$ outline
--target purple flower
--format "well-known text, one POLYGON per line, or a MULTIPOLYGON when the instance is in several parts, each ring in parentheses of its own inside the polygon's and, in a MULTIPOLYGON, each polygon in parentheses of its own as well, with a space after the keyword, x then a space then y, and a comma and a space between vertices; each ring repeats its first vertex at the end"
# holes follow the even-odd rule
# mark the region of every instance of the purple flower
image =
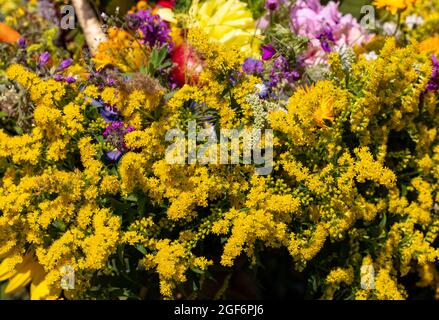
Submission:
POLYGON ((433 71, 432 72, 431 78, 426 88, 427 91, 435 91, 439 90, 439 61, 435 55, 434 53, 432 56, 433 71))
POLYGON ((113 107, 106 104, 102 103, 100 109, 99 107, 99 112, 104 119, 107 123, 111 122, 116 121, 119 119, 119 115, 116 109, 116 108, 113 107))
POLYGON ((122 154, 123 153, 116 149, 112 151, 106 151, 105 154, 106 157, 109 161, 116 162, 121 158, 122 154))
POLYGON ((59 72, 67 68, 73 63, 73 59, 69 58, 64 60, 60 63, 60 64, 56 70, 56 72, 59 72))
POLYGON ((59 19, 57 15, 57 10, 54 3, 48 0, 39 0, 37 9, 43 18, 52 23, 56 25, 59 25, 59 19))
POLYGON ((265 8, 268 10, 272 11, 276 11, 279 7, 279 3, 278 0, 266 0, 265 4, 265 8))
POLYGON ((334 36, 330 27, 326 27, 323 32, 319 34, 316 38, 317 39, 320 41, 321 47, 326 53, 330 53, 331 51, 330 42, 333 43, 335 42, 334 36))
POLYGON ((166 22, 162 20, 159 15, 152 14, 150 10, 141 10, 133 14, 129 14, 127 17, 127 22, 129 27, 133 30, 137 31, 140 35, 140 42, 149 46, 162 46, 166 44, 171 44, 170 30, 166 22))
POLYGON ((269 86, 264 82, 264 83, 255 85, 255 89, 257 90, 257 94, 261 99, 268 97, 269 91, 269 86))
POLYGON ((263 72, 264 70, 263 64, 262 61, 251 58, 247 58, 244 62, 242 67, 243 71, 247 74, 258 74, 263 72))
POLYGON ((125 126, 124 122, 118 121, 114 121, 108 126, 103 133, 103 135, 112 146, 122 153, 129 151, 127 147, 124 140, 126 134, 135 130, 132 126, 125 126))
POLYGON ((301 76, 297 70, 291 68, 286 58, 281 55, 273 62, 271 73, 270 71, 270 87, 276 87, 279 83, 284 82, 291 83, 298 80, 301 76))
POLYGON ((56 74, 52 77, 57 81, 63 81, 64 79, 64 77, 63 76, 59 74, 56 74))
POLYGON ((22 48, 24 48, 26 46, 26 42, 25 38, 21 37, 20 39, 19 37, 18 43, 17 41, 19 47, 22 48))
POLYGON ((42 53, 39 57, 39 65, 41 65, 42 66, 47 64, 50 58, 50 54, 49 52, 46 52, 42 53))
POLYGON ((64 79, 67 83, 71 84, 76 82, 76 79, 74 77, 70 76, 66 77, 64 79))
POLYGON ((261 46, 262 56, 262 60, 264 60, 265 61, 270 59, 275 55, 276 51, 276 50, 272 44, 267 44, 269 45, 265 45, 261 46))

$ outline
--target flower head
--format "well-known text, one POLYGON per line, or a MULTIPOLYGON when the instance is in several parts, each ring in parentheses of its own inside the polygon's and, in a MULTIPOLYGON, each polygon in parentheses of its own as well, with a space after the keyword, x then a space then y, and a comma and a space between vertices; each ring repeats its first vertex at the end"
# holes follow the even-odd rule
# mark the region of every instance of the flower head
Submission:
POLYGON ((39 62, 38 62, 40 66, 46 65, 48 62, 50 58, 51 57, 49 52, 46 52, 42 53, 39 57, 39 62))
POLYGON ((69 58, 64 60, 63 60, 58 67, 56 71, 57 72, 59 72, 66 69, 67 68, 73 63, 73 59, 69 58))
POLYGON ((432 57, 432 62, 433 70, 430 81, 429 82, 426 88, 427 91, 435 91, 439 90, 439 61, 436 56, 436 55, 433 54, 432 57))
POLYGON ((207 0, 203 2, 193 1, 190 13, 194 22, 191 27, 197 27, 203 30, 207 34, 210 39, 217 41, 227 46, 234 46, 240 48, 241 51, 251 56, 255 57, 258 55, 260 42, 259 37, 261 32, 256 28, 256 24, 251 12, 248 8, 246 3, 238 0, 207 0))
POLYGON ((322 49, 326 52, 328 53, 331 52, 330 42, 331 43, 335 42, 334 36, 331 29, 332 28, 326 27, 323 32, 319 34, 316 38, 320 41, 322 49))
POLYGON ((266 0, 265 4, 265 8, 268 10, 272 11, 276 11, 279 7, 279 1, 277 0, 266 0))
POLYGON ((149 46, 161 46, 171 43, 170 30, 166 22, 161 19, 159 15, 154 14, 149 10, 141 10, 139 11, 128 15, 127 19, 128 25, 131 29, 136 30, 140 35, 140 42, 149 46))
POLYGON ((270 83, 269 81, 271 87, 275 87, 279 84, 283 82, 291 83, 298 80, 300 76, 299 72, 290 66, 287 59, 281 55, 274 60, 270 74, 270 83))
POLYGON ((265 45, 261 46, 262 56, 262 60, 268 60, 272 58, 276 53, 276 50, 272 44, 267 44, 269 45, 265 45))
POLYGON ((104 132, 103 131, 103 135, 112 146, 122 153, 127 151, 127 149, 124 138, 127 133, 134 131, 134 128, 131 126, 127 126, 121 121, 115 121, 108 125, 104 132))
POLYGON ((25 38, 22 37, 21 36, 17 42, 18 46, 22 48, 24 48, 26 46, 26 42, 25 38))
POLYGON ((251 58, 247 58, 244 62, 242 68, 245 73, 250 74, 256 74, 261 73, 265 70, 264 69, 262 61, 251 58))
POLYGON ((290 12, 290 28, 292 32, 300 36, 310 39, 308 49, 303 55, 303 60, 305 65, 313 65, 318 63, 323 60, 326 60, 326 53, 330 51, 330 44, 336 47, 343 45, 352 46, 356 44, 360 44, 369 39, 365 29, 361 26, 353 16, 349 14, 344 15, 339 11, 337 2, 330 1, 326 6, 321 5, 319 0, 297 0, 290 12))
POLYGON ((393 14, 395 14, 399 11, 405 10, 409 5, 414 4, 416 0, 375 0, 373 4, 379 8, 385 8, 385 9, 393 14))

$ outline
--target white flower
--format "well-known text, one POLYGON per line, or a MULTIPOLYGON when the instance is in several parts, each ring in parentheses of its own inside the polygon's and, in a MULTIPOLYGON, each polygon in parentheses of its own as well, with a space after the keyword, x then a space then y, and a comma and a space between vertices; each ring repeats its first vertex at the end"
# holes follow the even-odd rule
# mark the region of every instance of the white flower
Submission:
POLYGON ((385 35, 394 35, 397 29, 397 24, 393 22, 385 22, 383 25, 383 31, 385 35))
POLYGON ((408 16, 407 16, 405 20, 406 25, 408 26, 410 30, 411 30, 418 25, 422 25, 424 23, 424 19, 422 17, 415 14, 413 14, 408 16))
POLYGON ((374 52, 376 51, 370 51, 372 52, 365 53, 364 56, 367 61, 372 61, 377 59, 378 57, 376 53, 374 52))

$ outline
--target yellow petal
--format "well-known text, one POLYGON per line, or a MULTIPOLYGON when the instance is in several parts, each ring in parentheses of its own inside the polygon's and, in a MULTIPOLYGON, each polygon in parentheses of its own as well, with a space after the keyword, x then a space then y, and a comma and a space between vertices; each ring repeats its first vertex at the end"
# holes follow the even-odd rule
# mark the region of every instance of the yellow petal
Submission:
POLYGON ((159 15, 162 20, 172 23, 177 23, 177 21, 175 18, 174 12, 171 9, 167 8, 161 8, 157 10, 157 14, 159 15))
POLYGON ((59 288, 54 288, 53 286, 49 286, 47 280, 46 281, 44 270, 43 271, 42 275, 40 275, 32 279, 31 287, 30 288, 30 299, 33 300, 56 300, 59 296, 61 293, 61 289, 59 288))
POLYGON ((32 278, 32 273, 31 268, 32 264, 27 264, 27 265, 19 270, 17 268, 17 273, 9 280, 8 284, 5 289, 5 293, 8 294, 12 294, 22 289, 28 285, 31 282, 32 278))
POLYGON ((16 271, 13 268, 11 271, 7 258, 0 263, 0 281, 3 281, 8 279, 15 274, 16 271))
POLYGON ((0 281, 4 281, 11 278, 12 277, 17 273, 17 270, 23 267, 31 261, 33 254, 29 253, 23 257, 22 262, 12 269, 9 267, 11 267, 9 259, 11 259, 9 257, 4 259, 0 264, 0 281))

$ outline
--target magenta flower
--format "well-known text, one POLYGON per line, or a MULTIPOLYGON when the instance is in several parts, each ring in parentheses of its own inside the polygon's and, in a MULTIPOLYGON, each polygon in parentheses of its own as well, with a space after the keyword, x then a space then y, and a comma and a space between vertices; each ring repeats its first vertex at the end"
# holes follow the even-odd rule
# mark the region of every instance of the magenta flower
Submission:
POLYGON ((265 45, 261 46, 262 56, 262 60, 264 60, 265 61, 270 59, 275 55, 276 51, 276 50, 272 44, 267 44, 269 45, 265 45))
POLYGON ((268 10, 272 11, 276 11, 279 7, 279 0, 266 0, 265 4, 265 8, 268 10))

